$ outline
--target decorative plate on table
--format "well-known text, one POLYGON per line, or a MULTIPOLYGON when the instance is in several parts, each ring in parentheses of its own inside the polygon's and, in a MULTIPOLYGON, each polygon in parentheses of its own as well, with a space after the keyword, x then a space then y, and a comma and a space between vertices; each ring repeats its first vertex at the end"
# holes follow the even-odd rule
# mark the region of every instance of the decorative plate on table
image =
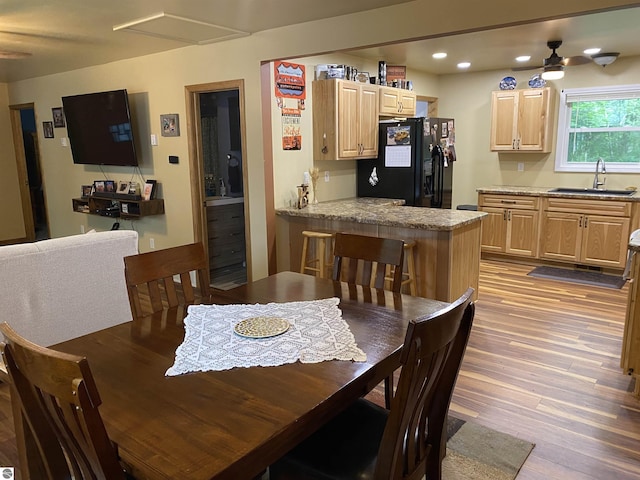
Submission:
POLYGON ((285 319, 277 317, 252 317, 238 322, 234 327, 234 332, 241 336, 249 338, 266 338, 279 335, 287 331, 290 326, 289 322, 285 319))
POLYGON ((546 81, 540 76, 542 75, 538 73, 533 75, 528 82, 529 87, 532 88, 542 88, 546 85, 546 81))
POLYGON ((510 90, 515 89, 517 82, 515 78, 510 76, 508 76, 503 78, 500 82, 499 87, 502 90, 510 90))

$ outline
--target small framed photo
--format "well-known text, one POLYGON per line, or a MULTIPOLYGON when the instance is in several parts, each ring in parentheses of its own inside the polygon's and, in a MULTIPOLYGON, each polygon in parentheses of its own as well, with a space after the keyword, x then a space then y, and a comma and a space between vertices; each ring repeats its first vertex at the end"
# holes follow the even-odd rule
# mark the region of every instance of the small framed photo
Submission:
POLYGON ((143 199, 146 200, 150 200, 154 198, 155 198, 156 190, 156 185, 157 185, 155 180, 146 180, 145 183, 143 193, 143 199))
POLYGON ((129 195, 140 195, 140 188, 138 183, 136 182, 130 182, 129 185, 129 192, 128 190, 129 195))
POLYGON ((83 185, 82 188, 82 197, 88 197, 92 195, 93 191, 93 185, 83 185))
POLYGON ((129 194, 129 188, 130 184, 129 182, 121 181, 119 183, 118 181, 118 186, 117 193, 124 194, 129 194))
POLYGON ((65 127, 65 121, 62 107, 54 107, 53 109, 52 107, 53 122, 53 126, 56 128, 65 127))
POLYGON ((116 191, 115 182, 116 181, 110 180, 105 180, 104 182, 105 192, 113 193, 116 191))
POLYGON ((94 181, 94 189, 95 193, 104 193, 105 191, 105 181, 94 181))
POLYGON ((44 138, 54 138, 53 122, 49 121, 45 121, 44 123, 43 121, 43 128, 44 138))
POLYGON ((180 136, 179 127, 179 114, 163 114, 160 116, 161 124, 161 135, 167 137, 175 137, 180 136))

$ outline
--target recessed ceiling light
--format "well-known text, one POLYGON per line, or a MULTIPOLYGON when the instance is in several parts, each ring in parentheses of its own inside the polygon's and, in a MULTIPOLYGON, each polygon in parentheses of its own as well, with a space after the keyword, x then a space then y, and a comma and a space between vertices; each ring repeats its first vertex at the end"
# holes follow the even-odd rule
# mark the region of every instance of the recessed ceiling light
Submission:
POLYGON ((530 60, 531 58, 531 56, 529 55, 523 55, 515 58, 516 61, 521 62, 526 62, 530 60))
POLYGON ((589 55, 593 55, 599 53, 601 50, 601 48, 588 48, 583 51, 584 54, 589 55))
POLYGON ((443 52, 437 52, 439 53, 435 53, 431 56, 435 59, 442 59, 447 57, 447 53, 443 52))
POLYGON ((470 67, 471 65, 471 63, 469 62, 461 62, 457 64, 457 67, 461 69, 465 69, 470 67))

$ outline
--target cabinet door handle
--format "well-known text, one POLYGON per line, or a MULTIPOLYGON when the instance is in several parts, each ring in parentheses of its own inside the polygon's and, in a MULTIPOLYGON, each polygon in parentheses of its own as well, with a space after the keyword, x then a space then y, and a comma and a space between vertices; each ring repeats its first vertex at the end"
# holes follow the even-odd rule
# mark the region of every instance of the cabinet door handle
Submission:
POLYGON ((507 221, 507 210, 504 210, 503 213, 503 220, 506 221, 507 221))
POLYGON ((516 203, 516 201, 514 200, 501 200, 501 203, 504 204, 511 204, 515 205, 516 203))
POLYGON ((579 221, 579 227, 582 228, 583 224, 583 218, 584 217, 580 216, 579 221))
POLYGON ((514 138, 512 141, 512 149, 514 149, 515 151, 516 147, 516 141, 514 138))
POLYGON ((588 217, 585 216, 584 219, 584 227, 587 228, 588 222, 588 217))
POLYGON ((511 219, 511 210, 508 210, 507 220, 510 221, 511 219))

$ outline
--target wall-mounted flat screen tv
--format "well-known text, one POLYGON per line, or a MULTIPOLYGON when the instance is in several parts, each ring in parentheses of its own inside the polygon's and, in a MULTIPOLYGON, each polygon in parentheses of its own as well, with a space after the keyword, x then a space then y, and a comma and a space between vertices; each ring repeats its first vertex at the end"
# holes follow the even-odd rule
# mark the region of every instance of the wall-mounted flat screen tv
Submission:
POLYGON ((134 142, 127 90, 118 90, 63 97, 62 102, 74 164, 81 164, 131 166, 138 165, 134 142))

